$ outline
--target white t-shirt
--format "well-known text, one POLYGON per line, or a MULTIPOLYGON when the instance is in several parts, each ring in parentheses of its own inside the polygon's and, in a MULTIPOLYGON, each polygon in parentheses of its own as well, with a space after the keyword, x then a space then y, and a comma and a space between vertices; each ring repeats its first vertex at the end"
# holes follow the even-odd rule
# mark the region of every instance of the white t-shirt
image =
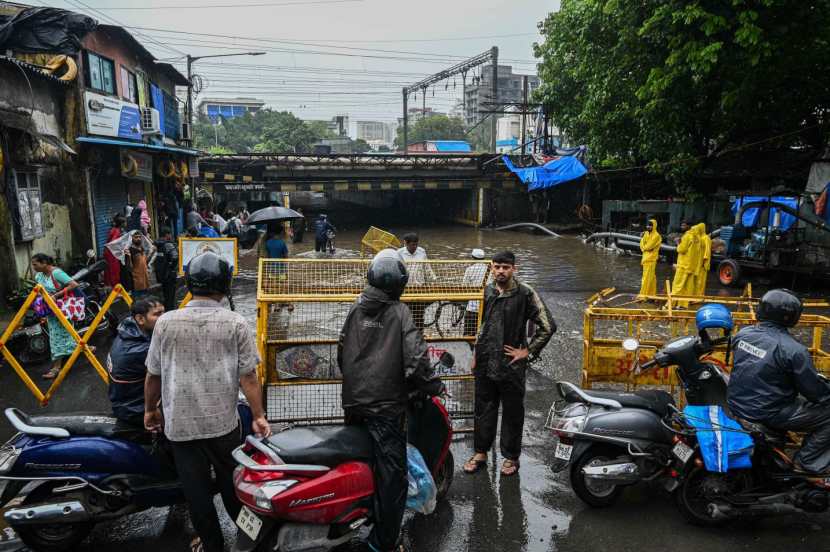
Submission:
MULTIPOLYGON (((462 282, 463 285, 473 286, 473 284, 477 286, 487 282, 482 282, 489 266, 487 262, 482 262, 469 266, 465 271, 462 282)), ((466 310, 469 312, 478 313, 480 301, 469 300, 466 310)))
POLYGON ((397 250, 398 253, 407 265, 409 273, 409 285, 423 285, 427 279, 432 282, 437 279, 429 264, 423 263, 414 263, 411 261, 425 261, 429 259, 423 247, 418 246, 415 253, 410 253, 405 246, 397 250))

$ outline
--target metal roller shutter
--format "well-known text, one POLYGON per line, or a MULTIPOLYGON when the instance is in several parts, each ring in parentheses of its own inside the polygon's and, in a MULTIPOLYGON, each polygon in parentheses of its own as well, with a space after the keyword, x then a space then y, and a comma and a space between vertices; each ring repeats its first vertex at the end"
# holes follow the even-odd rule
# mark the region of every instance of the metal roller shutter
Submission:
POLYGON ((103 255, 103 250, 113 217, 117 213, 122 212, 128 200, 126 187, 120 178, 116 178, 115 181, 105 182, 97 181, 93 187, 93 198, 96 244, 99 255, 103 255))

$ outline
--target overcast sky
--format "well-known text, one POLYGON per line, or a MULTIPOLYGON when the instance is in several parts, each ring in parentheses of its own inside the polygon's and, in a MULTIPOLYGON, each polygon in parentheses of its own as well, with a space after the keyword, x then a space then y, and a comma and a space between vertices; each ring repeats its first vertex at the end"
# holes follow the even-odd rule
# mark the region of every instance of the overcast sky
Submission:
MULTIPOLYGON (((306 119, 325 119, 337 114, 348 114, 353 119, 395 120, 401 113, 401 87, 495 46, 500 48, 500 63, 513 64, 515 72, 536 73, 531 44, 539 39, 537 24, 560 5, 558 0, 285 0, 33 0, 31 4, 41 4, 87 13, 103 23, 126 25, 159 58, 168 58, 184 71, 183 54, 204 55, 265 50, 266 55, 202 60, 194 63, 194 72, 203 76, 205 86, 200 97, 255 97, 265 100, 272 108, 289 110, 306 119)), ((446 112, 461 95, 461 77, 427 93, 427 105, 446 112)))

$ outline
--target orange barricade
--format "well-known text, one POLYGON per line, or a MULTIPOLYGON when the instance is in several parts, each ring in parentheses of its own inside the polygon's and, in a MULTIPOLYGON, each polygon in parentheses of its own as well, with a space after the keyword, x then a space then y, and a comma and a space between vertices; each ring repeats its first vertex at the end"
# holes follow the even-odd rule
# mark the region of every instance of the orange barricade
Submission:
POLYGON ((47 291, 41 286, 37 284, 22 305, 15 316, 0 337, 0 352, 30 391, 43 406, 47 405, 77 360, 82 352, 102 379, 108 384, 108 373, 101 365, 88 345, 88 341, 94 334, 103 318, 117 298, 121 297, 128 305, 132 305, 132 299, 121 285, 117 285, 109 295, 91 324, 81 337, 72 324, 63 314, 47 291), (5 345, 28 311, 38 296, 42 298, 54 315, 76 342, 77 346, 62 367, 59 373, 45 394, 38 387, 5 345))

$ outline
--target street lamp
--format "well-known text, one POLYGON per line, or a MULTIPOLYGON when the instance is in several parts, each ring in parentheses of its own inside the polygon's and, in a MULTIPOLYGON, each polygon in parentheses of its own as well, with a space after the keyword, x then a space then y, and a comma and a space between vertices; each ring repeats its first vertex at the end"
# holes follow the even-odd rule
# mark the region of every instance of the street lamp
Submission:
POLYGON ((234 53, 197 56, 186 55, 187 66, 188 94, 186 108, 187 106, 187 116, 188 126, 191 131, 191 135, 192 137, 193 119, 193 90, 191 69, 193 63, 201 59, 238 56, 254 56, 265 55, 266 52, 245 52, 241 53, 234 53))

